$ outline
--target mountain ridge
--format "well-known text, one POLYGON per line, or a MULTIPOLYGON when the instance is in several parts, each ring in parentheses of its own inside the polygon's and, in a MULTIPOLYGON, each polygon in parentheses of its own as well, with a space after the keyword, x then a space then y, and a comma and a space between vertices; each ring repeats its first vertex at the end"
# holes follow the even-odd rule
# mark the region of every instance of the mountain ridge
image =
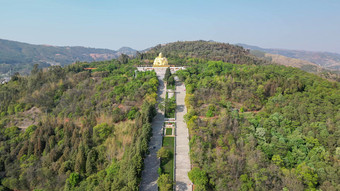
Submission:
POLYGON ((276 54, 288 57, 293 58, 299 59, 311 62, 326 69, 331 70, 340 70, 340 54, 338 53, 323 51, 317 51, 295 50, 286 49, 274 48, 264 48, 257 46, 239 43, 235 45, 237 45, 241 46, 246 49, 252 50, 256 50, 272 54, 276 54))
POLYGON ((0 39, 0 78, 13 75, 16 71, 22 74, 28 74, 32 69, 34 64, 39 64, 40 67, 46 67, 55 65, 59 65, 64 66, 73 63, 77 61, 84 61, 88 62, 108 60, 112 59, 117 58, 122 54, 126 54, 132 56, 135 54, 136 50, 129 47, 123 47, 117 50, 113 50, 100 48, 94 48, 79 46, 68 46, 40 45, 32 44, 10 40, 0 39))
POLYGON ((179 58, 185 56, 196 58, 218 60, 233 63, 264 64, 275 63, 287 66, 291 66, 299 68, 305 71, 318 74, 327 72, 327 76, 333 76, 328 70, 340 72, 340 55, 333 53, 314 52, 299 50, 273 49, 268 49, 250 45, 242 44, 233 44, 211 41, 180 41, 158 45, 142 50, 138 50, 124 46, 116 50, 78 46, 58 46, 42 44, 38 45, 15 41, 10 40, 0 39, 0 78, 9 80, 10 76, 17 72, 24 75, 29 74, 32 69, 34 64, 39 64, 40 69, 55 65, 59 65, 64 66, 78 61, 83 62, 88 62, 108 60, 118 58, 121 54, 125 54, 129 56, 143 56, 148 59, 148 63, 161 52, 166 56, 174 56, 179 58), (314 53, 317 56, 311 57, 314 53))

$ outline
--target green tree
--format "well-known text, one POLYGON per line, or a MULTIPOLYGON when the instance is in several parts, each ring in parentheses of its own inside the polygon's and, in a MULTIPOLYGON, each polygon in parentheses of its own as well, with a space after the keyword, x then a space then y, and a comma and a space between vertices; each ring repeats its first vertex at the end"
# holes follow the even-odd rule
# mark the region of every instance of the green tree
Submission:
POLYGON ((173 86, 174 84, 175 86, 175 80, 173 75, 172 75, 168 78, 167 85, 173 86))
POLYGON ((216 108, 215 107, 214 105, 209 105, 208 110, 206 113, 206 117, 214 117, 216 108))
POLYGON ((206 190, 206 186, 208 183, 208 178, 206 172, 197 167, 195 167, 190 171, 188 173, 189 179, 196 185, 198 185, 201 189, 202 190, 206 190))
POLYGON ((66 184, 70 184, 68 185, 71 186, 73 188, 79 183, 80 179, 80 175, 77 173, 72 172, 69 177, 66 181, 66 184))
POLYGON ((272 160, 276 165, 281 166, 283 164, 283 160, 281 159, 280 155, 273 155, 272 160))
POLYGON ((34 64, 32 70, 31 71, 31 75, 34 75, 38 73, 39 71, 39 64, 34 64))
POLYGON ((94 140, 100 142, 107 138, 112 131, 112 129, 107 123, 97 124, 93 129, 93 132, 94 140))
POLYGON ((162 174, 162 176, 161 174, 157 180, 157 184, 159 188, 160 191, 168 191, 172 190, 172 182, 168 174, 162 174))
POLYGON ((339 161, 340 157, 340 147, 337 147, 335 151, 335 156, 339 161))
POLYGON ((297 166, 296 173, 297 177, 305 184, 311 189, 315 188, 316 184, 317 186, 318 176, 311 167, 307 166, 305 162, 304 162, 297 166))
POLYGON ((164 81, 168 82, 168 80, 171 75, 170 67, 169 66, 166 70, 164 77, 164 81))
POLYGON ((242 174, 240 177, 240 179, 242 183, 241 189, 242 191, 246 191, 251 190, 251 189, 253 186, 253 182, 249 179, 247 174, 242 174))
POLYGON ((118 61, 122 64, 127 64, 129 60, 129 56, 125 54, 121 54, 118 59, 118 61))
POLYGON ((134 106, 128 113, 128 119, 133 120, 134 119, 137 112, 137 110, 134 106))
POLYGON ((78 152, 76 156, 75 166, 74 168, 75 172, 79 173, 80 174, 84 172, 86 161, 85 156, 84 149, 82 145, 81 144, 78 148, 78 152))
POLYGON ((157 155, 157 157, 167 160, 165 159, 168 159, 170 155, 170 151, 164 147, 162 147, 158 150, 157 155))
POLYGON ((94 151, 92 150, 88 153, 86 163, 86 175, 89 176, 93 173, 95 172, 95 162, 96 156, 94 151))

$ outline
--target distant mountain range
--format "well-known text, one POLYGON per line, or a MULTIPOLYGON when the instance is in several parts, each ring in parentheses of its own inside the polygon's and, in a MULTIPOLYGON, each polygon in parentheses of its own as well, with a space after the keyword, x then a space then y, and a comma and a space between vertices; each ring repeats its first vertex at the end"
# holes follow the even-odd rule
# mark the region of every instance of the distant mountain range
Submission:
MULTIPOLYGON (((244 44, 236 44, 246 49, 250 49, 252 53, 258 56, 261 56, 261 52, 266 54, 262 54, 263 57, 269 58, 273 59, 271 60, 280 64, 280 62, 294 61, 290 64, 298 64, 295 66, 300 68, 300 67, 308 65, 315 66, 319 66, 325 69, 331 70, 335 70, 340 71, 340 54, 327 52, 317 52, 313 51, 295 50, 277 49, 261 48, 261 47, 244 44), (294 59, 285 59, 285 57, 292 58, 294 59), (281 55, 282 56, 277 56, 277 55, 281 55), (298 60, 302 60, 302 62, 300 61, 298 60)), ((285 65, 287 64, 282 64, 285 65)))
MULTIPOLYGON (((91 48, 78 46, 62 46, 40 45, 34 45, 26 43, 0 39, 0 78, 8 78, 16 72, 23 74, 29 74, 34 64, 39 64, 39 67, 48 67, 54 65, 59 65, 64 66, 79 61, 85 61, 89 62, 107 60, 118 58, 122 53, 131 56, 136 55, 137 50, 127 47, 123 47, 117 50, 91 48)), ((306 71, 319 74, 324 72, 331 74, 330 70, 340 73, 340 54, 325 52, 319 52, 292 50, 276 49, 269 49, 243 44, 235 44, 239 46, 223 43, 202 41, 198 41, 192 45, 188 42, 190 44, 186 47, 205 50, 202 52, 193 51, 186 56, 208 58, 215 60, 221 60, 227 62, 238 62, 242 63, 247 60, 257 61, 256 59, 249 57, 254 55, 270 62, 274 62, 278 64, 300 68, 306 71), (248 55, 241 47, 245 49, 249 49, 252 55, 248 55)), ((166 46, 157 45, 157 46, 140 51, 142 53, 144 52, 155 53, 148 56, 156 56, 160 51, 164 53, 175 50, 175 52, 181 50, 182 42, 170 43, 166 46)))
POLYGON ((125 54, 131 56, 132 56, 136 55, 137 51, 137 50, 134 49, 129 47, 122 47, 116 51, 121 54, 125 54))
POLYGON ((31 70, 34 64, 39 64, 40 67, 47 67, 53 65, 59 65, 64 66, 73 63, 77 61, 89 61, 87 62, 106 60, 117 58, 122 54, 132 55, 136 55, 136 50, 128 47, 123 47, 116 51, 115 50, 103 49, 91 48, 76 46, 64 46, 38 45, 34 45, 26 43, 19 42, 0 39, 0 78, 13 74, 15 72, 19 72, 23 74, 28 74, 31 70))

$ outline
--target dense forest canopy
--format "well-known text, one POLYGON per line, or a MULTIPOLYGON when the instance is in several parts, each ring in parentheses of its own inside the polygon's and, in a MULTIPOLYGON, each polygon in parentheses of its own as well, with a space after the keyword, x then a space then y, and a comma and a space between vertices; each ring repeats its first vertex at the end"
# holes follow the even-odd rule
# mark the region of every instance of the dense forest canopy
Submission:
POLYGON ((208 61, 178 72, 178 76, 185 82, 187 91, 186 102, 188 112, 185 118, 190 132, 191 161, 195 168, 188 174, 199 190, 313 190, 317 189, 326 190, 340 190, 340 92, 339 83, 328 81, 294 68, 274 65, 256 66, 230 64, 221 62, 208 61))
POLYGON ((14 75, 9 83, 0 86, 0 154, 0 189, 27 190, 39 189, 52 190, 137 190, 151 129, 150 123, 154 112, 154 106, 156 102, 158 80, 154 72, 139 72, 135 79, 135 69, 128 60, 121 58, 124 63, 117 60, 89 63, 77 63, 63 68, 55 66, 43 71, 36 66, 28 77, 14 75), (18 128, 20 121, 30 119, 33 111, 35 111, 36 118, 27 122, 26 126, 18 128), (84 70, 84 68, 98 68, 94 70, 84 70))

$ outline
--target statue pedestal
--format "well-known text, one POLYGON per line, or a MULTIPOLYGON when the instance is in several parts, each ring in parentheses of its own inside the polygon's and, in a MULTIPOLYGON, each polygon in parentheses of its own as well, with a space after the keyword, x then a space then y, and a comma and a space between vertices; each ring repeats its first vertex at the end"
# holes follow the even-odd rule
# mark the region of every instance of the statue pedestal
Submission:
MULTIPOLYGON (((148 67, 142 66, 141 67, 137 67, 137 71, 145 72, 146 71, 150 71, 154 70, 159 78, 159 79, 163 79, 165 74, 166 70, 169 66, 158 66, 150 67, 152 66, 148 67)), ((179 70, 183 70, 186 68, 181 66, 182 67, 170 67, 170 70, 172 74, 179 70)))
POLYGON ((154 65, 151 67, 157 67, 157 68, 161 67, 165 67, 166 68, 170 67, 170 65, 154 65))

